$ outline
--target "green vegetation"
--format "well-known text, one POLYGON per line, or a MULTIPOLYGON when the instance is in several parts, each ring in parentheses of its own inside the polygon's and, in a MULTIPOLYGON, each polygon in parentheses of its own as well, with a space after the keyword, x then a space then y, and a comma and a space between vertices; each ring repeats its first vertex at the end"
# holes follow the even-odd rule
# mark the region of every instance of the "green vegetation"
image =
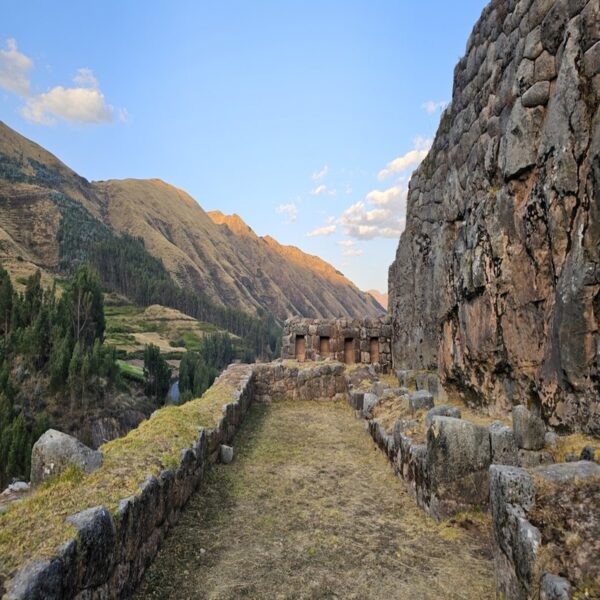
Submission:
POLYGON ((144 371, 143 368, 133 365, 122 360, 119 359, 116 361, 122 376, 133 381, 144 383, 145 381, 144 371))
POLYGON ((24 293, 17 294, 6 271, 0 268, 0 485, 4 485, 13 478, 29 478, 31 445, 48 426, 49 420, 44 411, 43 392, 35 393, 33 398, 20 398, 17 404, 17 390, 27 378, 33 378, 40 385, 47 383, 48 391, 65 399, 65 412, 76 407, 86 409, 89 402, 99 402, 107 389, 119 383, 119 370, 115 362, 115 349, 102 343, 105 325, 102 294, 97 274, 86 266, 76 269, 59 299, 54 288, 43 290, 39 271, 27 279, 24 293))
POLYGON ((171 370, 166 361, 161 355, 158 347, 151 344, 145 347, 144 356, 144 367, 143 371, 145 382, 145 391, 146 395, 157 400, 161 404, 163 404, 170 387, 171 374, 171 370))
POLYGON ((182 403, 200 395, 211 386, 218 373, 235 359, 235 352, 230 337, 226 334, 217 333, 205 337, 200 341, 197 352, 189 351, 183 357, 180 364, 179 377, 179 387, 182 403))
POLYGON ((67 516, 98 505, 104 505, 115 514, 120 500, 138 492, 138 487, 148 474, 158 475, 162 468, 175 466, 178 462, 180 450, 191 446, 198 436, 198 427, 214 428, 222 414, 222 406, 232 399, 233 385, 223 381, 213 387, 204 396, 182 406, 163 407, 153 418, 143 422, 126 436, 104 444, 101 448, 104 458, 102 468, 87 476, 75 469, 70 469, 56 478, 50 480, 30 496, 9 506, 6 512, 0 515, 0 581, 8 576, 14 569, 30 560, 50 557, 58 546, 74 534, 74 530, 63 521, 67 516))
POLYGON ((62 217, 58 235, 61 271, 71 272, 79 265, 88 263, 97 269, 105 291, 123 294, 135 303, 144 307, 158 304, 176 309, 199 320, 211 323, 242 338, 242 353, 245 359, 252 360, 256 357, 269 358, 276 356, 279 351, 280 328, 272 316, 253 317, 239 310, 220 306, 212 302, 200 288, 192 290, 181 287, 175 283, 160 260, 152 256, 146 249, 142 239, 125 234, 119 236, 88 212, 83 205, 60 193, 52 192, 50 197, 60 209, 62 217))

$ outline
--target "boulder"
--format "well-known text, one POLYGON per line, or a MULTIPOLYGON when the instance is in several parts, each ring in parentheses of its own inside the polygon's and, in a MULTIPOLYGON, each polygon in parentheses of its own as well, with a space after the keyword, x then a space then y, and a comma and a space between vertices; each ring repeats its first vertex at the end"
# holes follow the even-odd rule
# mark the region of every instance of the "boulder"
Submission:
POLYGON ((517 447, 513 431, 510 427, 506 426, 499 422, 494 422, 489 428, 491 452, 491 461, 493 464, 510 465, 518 465, 518 456, 517 447))
POLYGON ((541 418, 533 414, 524 405, 513 406, 512 413, 513 429, 516 442, 518 447, 527 450, 540 450, 544 447, 546 430, 545 425, 541 418))
POLYGON ((420 391, 412 392, 409 396, 409 406, 411 411, 415 412, 422 409, 428 410, 434 407, 433 395, 429 391, 425 390, 418 390, 420 391))
POLYGON ((233 447, 226 445, 222 444, 220 447, 220 454, 219 452, 220 461, 224 464, 230 464, 233 460, 234 455, 234 451, 233 447))
POLYGON ((459 419, 461 418, 461 411, 456 407, 449 405, 439 405, 432 408, 428 410, 425 421, 427 428, 431 425, 435 416, 444 416, 451 417, 459 419))
POLYGON ((74 437, 53 429, 48 429, 37 441, 32 448, 31 467, 31 482, 34 486, 38 485, 49 477, 60 473, 68 467, 73 465, 78 467, 86 473, 90 473, 102 466, 102 453, 86 446, 74 437))
POLYGON ((542 576, 540 588, 540 600, 571 600, 572 596, 572 591, 570 582, 565 578, 547 573, 542 576))
POLYGON ((595 448, 591 446, 587 446, 582 449, 580 456, 580 460, 585 461, 594 461, 595 457, 595 448))

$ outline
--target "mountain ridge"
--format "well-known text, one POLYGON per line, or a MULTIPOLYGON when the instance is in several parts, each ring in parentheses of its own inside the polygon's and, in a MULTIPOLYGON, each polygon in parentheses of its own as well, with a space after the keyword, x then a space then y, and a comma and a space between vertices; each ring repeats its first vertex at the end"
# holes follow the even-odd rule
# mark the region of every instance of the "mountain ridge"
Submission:
POLYGON ((218 211, 208 212, 187 192, 158 178, 90 181, 82 177, 41 146, 27 139, 0 121, 0 259, 10 271, 21 273, 41 268, 47 277, 58 268, 58 234, 62 216, 55 203, 55 194, 62 194, 81 204, 90 214, 119 235, 126 234, 142 239, 149 253, 162 261, 170 276, 180 285, 205 295, 214 303, 256 314, 271 313, 280 321, 295 315, 323 317, 376 315, 382 312, 381 307, 328 263, 294 248, 284 246, 269 236, 261 238, 237 215, 229 217, 218 211))

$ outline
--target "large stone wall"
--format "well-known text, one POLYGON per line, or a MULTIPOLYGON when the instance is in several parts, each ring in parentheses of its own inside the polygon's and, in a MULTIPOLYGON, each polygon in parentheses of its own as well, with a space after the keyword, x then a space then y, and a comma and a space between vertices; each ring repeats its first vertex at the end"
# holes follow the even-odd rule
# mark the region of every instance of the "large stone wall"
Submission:
POLYGON ((299 360, 300 362, 330 359, 347 364, 373 364, 383 372, 389 372, 392 366, 391 355, 391 321, 388 316, 376 318, 354 319, 311 319, 296 317, 285 321, 282 344, 282 358, 299 360))
POLYGON ((251 365, 232 365, 219 377, 233 386, 230 401, 223 406, 222 416, 216 428, 207 432, 200 427, 196 441, 190 448, 181 449, 179 463, 175 468, 163 469, 158 476, 148 476, 134 496, 122 499, 116 514, 112 514, 105 506, 98 506, 68 517, 66 521, 75 527, 77 535, 59 548, 52 558, 30 562, 21 569, 5 585, 3 600, 24 600, 41 599, 48 600, 118 598, 128 597, 135 589, 147 568, 151 564, 166 533, 178 520, 181 511, 191 495, 201 482, 208 462, 217 460, 220 444, 231 442, 254 397, 254 374, 251 365))
POLYGON ((444 381, 455 384, 473 401, 493 404, 506 411, 512 404, 523 403, 540 411, 549 424, 562 429, 580 429, 600 436, 600 324, 600 221, 597 202, 600 197, 600 3, 596 0, 493 0, 483 12, 468 41, 466 53, 455 68, 452 102, 444 113, 431 151, 410 180, 406 226, 389 274, 390 311, 393 318, 393 359, 396 368, 438 368, 444 381))

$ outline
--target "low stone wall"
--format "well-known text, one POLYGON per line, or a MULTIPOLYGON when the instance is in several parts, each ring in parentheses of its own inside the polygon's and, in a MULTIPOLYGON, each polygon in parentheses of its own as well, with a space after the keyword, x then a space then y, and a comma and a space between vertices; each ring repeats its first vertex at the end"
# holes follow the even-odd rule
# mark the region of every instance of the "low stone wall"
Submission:
POLYGON ((391 370, 391 341, 392 333, 391 320, 387 315, 377 318, 355 319, 311 319, 296 317, 289 319, 285 322, 282 343, 282 358, 297 360, 301 362, 330 359, 346 364, 373 364, 380 371, 386 373, 391 370))
POLYGON ((582 598, 596 598, 600 597, 600 482, 600 465, 589 461, 582 461, 538 467, 530 470, 514 467, 493 465, 490 470, 490 488, 495 544, 494 552, 497 592, 499 596, 508 600, 526 600, 530 598, 545 600, 568 600, 575 594, 582 598))
POLYGON ((256 366, 254 370, 255 378, 255 400, 264 402, 277 401, 286 399, 295 400, 310 400, 344 398, 347 388, 344 365, 336 362, 324 362, 313 365, 301 364, 291 361, 279 361, 275 363, 256 366))
POLYGON ((231 365, 216 382, 225 381, 234 388, 229 401, 223 407, 223 414, 216 428, 207 432, 199 427, 197 440, 192 446, 181 450, 178 465, 161 471, 158 477, 149 476, 140 487, 138 493, 121 501, 115 515, 102 506, 94 507, 67 518, 67 522, 75 527, 77 535, 57 550, 56 555, 47 560, 32 562, 19 571, 5 585, 4 600, 21 600, 38 598, 46 600, 76 598, 80 599, 123 598, 131 594, 154 558, 166 533, 178 520, 180 512, 201 481, 207 464, 216 459, 220 444, 231 441, 254 397, 254 380, 253 367, 246 365, 231 365))

